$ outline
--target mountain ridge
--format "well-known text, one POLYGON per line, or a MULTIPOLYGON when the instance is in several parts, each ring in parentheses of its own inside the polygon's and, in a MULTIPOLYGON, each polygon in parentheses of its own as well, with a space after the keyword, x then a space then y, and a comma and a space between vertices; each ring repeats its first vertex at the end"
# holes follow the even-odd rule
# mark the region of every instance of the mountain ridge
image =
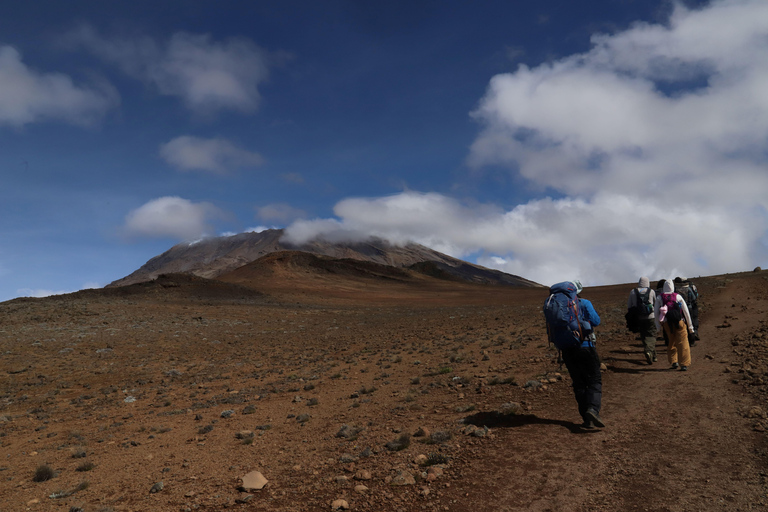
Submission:
POLYGON ((449 276, 468 282, 524 287, 538 287, 542 285, 521 277, 477 265, 452 257, 418 244, 412 243, 400 246, 373 237, 363 242, 330 242, 319 239, 303 244, 292 244, 282 240, 284 233, 283 229, 271 229, 256 233, 241 233, 233 236, 211 238, 191 243, 177 244, 161 254, 152 258, 134 272, 107 285, 107 287, 116 287, 150 281, 163 274, 186 273, 210 279, 229 273, 270 254, 282 251, 297 251, 339 259, 348 259, 374 263, 399 268, 407 268, 415 266, 413 270, 427 274, 432 273, 432 277, 449 276))

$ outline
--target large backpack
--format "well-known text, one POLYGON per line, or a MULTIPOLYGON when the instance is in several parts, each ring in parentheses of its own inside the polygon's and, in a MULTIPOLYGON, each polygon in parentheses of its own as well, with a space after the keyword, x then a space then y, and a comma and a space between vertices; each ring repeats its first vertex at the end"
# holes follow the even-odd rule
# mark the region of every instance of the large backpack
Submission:
POLYGON ((591 325, 580 315, 580 305, 575 284, 567 281, 550 286, 550 294, 544 305, 543 310, 547 325, 549 340, 560 350, 580 346, 592 330, 591 325))
POLYGON ((653 306, 650 301, 650 295, 651 289, 649 288, 642 295, 636 287, 634 291, 636 298, 636 305, 628 310, 625 316, 627 327, 630 332, 636 333, 640 332, 640 319, 647 319, 653 311, 653 306))
POLYGON ((682 308, 680 303, 677 300, 677 293, 664 293, 662 296, 662 303, 667 309, 666 313, 664 317, 664 321, 672 325, 677 325, 683 318, 682 308))
POLYGON ((696 307, 696 303, 698 298, 698 294, 695 285, 694 285, 688 281, 684 281, 680 282, 674 282, 675 292, 681 295, 686 302, 689 309, 696 307))

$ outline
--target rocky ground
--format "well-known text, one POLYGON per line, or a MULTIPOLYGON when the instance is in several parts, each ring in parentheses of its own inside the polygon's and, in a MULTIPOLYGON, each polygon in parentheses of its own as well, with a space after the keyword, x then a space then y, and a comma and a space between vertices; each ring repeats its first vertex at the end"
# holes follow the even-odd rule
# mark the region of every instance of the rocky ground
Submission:
POLYGON ((250 287, 174 276, 122 289, 90 291, 43 299, 18 299, 0 304, 0 511, 186 511, 253 510, 488 511, 639 511, 762 510, 767 508, 768 272, 754 272, 695 280, 702 294, 701 341, 694 349, 690 372, 671 371, 661 342, 657 364, 646 364, 638 341, 624 329, 623 316, 630 285, 585 289, 604 321, 598 332, 599 350, 605 364, 603 413, 606 429, 582 430, 567 374, 546 342, 541 307, 547 290, 424 282, 419 284, 359 279, 337 284, 296 278, 287 289, 271 283, 250 287), (267 482, 262 486, 250 482, 257 471, 267 482))

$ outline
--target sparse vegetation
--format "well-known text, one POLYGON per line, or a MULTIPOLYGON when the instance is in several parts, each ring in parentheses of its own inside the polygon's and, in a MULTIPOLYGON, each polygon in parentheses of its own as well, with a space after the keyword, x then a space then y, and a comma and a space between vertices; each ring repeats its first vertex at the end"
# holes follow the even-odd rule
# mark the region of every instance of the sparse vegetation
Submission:
POLYGON ((55 476, 55 472, 50 466, 46 465, 42 465, 37 467, 32 478, 33 482, 44 482, 53 479, 55 476))
POLYGON ((448 441, 452 438, 452 434, 447 431, 436 431, 431 433, 429 437, 424 441, 427 444, 440 444, 448 441))
POLYGON ((449 458, 446 454, 432 452, 428 454, 426 459, 423 464, 425 466, 430 466, 446 464, 449 462, 449 458))
POLYGON ((402 434, 395 439, 385 444, 386 448, 391 451, 400 451, 405 449, 410 446, 411 436, 408 434, 402 434))
POLYGON ((80 464, 76 469, 76 471, 81 472, 86 472, 92 470, 95 466, 96 465, 89 461, 80 464))

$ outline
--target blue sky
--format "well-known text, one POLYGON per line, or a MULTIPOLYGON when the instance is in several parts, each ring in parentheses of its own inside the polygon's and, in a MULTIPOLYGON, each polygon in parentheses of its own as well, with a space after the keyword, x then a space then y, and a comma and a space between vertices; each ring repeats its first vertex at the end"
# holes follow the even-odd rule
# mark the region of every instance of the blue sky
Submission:
POLYGON ((357 1, 204 2, 187 0, 157 2, 37 1, 4 6, 0 26, 0 300, 98 287, 124 276, 178 242, 269 227, 285 227, 292 241, 320 236, 354 239, 374 234, 401 244, 413 240, 449 254, 544 283, 578 277, 587 285, 636 281, 637 277, 697 276, 766 266, 768 217, 768 2, 761 0, 686 1, 614 0, 517 2, 357 1))

